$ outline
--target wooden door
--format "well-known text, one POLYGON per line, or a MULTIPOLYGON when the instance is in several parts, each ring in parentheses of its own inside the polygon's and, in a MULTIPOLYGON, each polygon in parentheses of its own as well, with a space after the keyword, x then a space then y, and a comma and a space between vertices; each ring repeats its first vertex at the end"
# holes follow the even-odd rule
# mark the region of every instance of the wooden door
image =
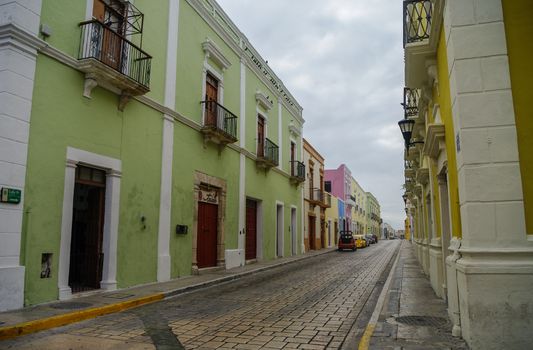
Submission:
POLYGON ((325 220, 321 220, 320 222, 321 238, 321 248, 326 248, 326 239, 325 224, 325 220))
POLYGON ((122 59, 126 59, 122 56, 122 52, 124 41, 122 37, 124 34, 124 25, 126 9, 122 3, 117 2, 113 8, 105 4, 103 0, 94 0, 93 5, 93 17, 104 24, 102 35, 102 48, 100 54, 100 60, 107 65, 119 71, 122 71, 121 67, 122 59))
POLYGON ((74 293, 99 288, 102 275, 103 255, 102 249, 103 237, 105 194, 105 171, 79 166, 76 171, 76 179, 74 192, 73 211, 69 276, 69 285, 74 293))
POLYGON ((338 222, 335 222, 334 227, 334 239, 336 243, 338 240, 338 222))
POLYGON ((311 250, 315 250, 316 248, 316 232, 315 217, 311 216, 309 216, 309 245, 311 250))
POLYGON ((309 197, 307 197, 311 200, 316 200, 316 198, 314 198, 314 194, 315 195, 313 190, 314 188, 314 171, 313 167, 309 166, 309 178, 308 182, 309 186, 309 197))
POLYGON ((197 244, 197 264, 199 268, 210 267, 216 266, 217 254, 217 229, 218 209, 218 205, 202 202, 198 202, 198 221, 197 244))
POLYGON ((252 200, 246 200, 246 242, 245 259, 248 260, 256 259, 257 255, 257 202, 252 200))
POLYGON ((291 176, 295 176, 297 175, 296 172, 297 172, 296 168, 296 164, 294 163, 295 159, 295 143, 293 142, 291 142, 290 147, 290 152, 291 170, 291 176))
POLYGON ((260 157, 264 157, 265 139, 265 121, 263 117, 259 116, 258 115, 257 136, 257 156, 260 157))
POLYGON ((205 114, 205 125, 210 126, 217 126, 217 118, 218 86, 218 81, 211 75, 207 73, 206 80, 206 94, 205 98, 206 102, 205 114), (207 101, 212 101, 208 103, 207 101))

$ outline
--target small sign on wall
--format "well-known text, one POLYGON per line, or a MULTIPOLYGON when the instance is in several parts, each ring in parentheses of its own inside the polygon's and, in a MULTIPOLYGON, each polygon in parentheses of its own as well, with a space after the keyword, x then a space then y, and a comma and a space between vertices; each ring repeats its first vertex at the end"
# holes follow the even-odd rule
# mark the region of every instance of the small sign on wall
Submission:
POLYGON ((9 203, 16 204, 20 203, 21 199, 21 190, 9 188, 2 188, 1 191, 0 198, 0 202, 5 203, 9 203))
POLYGON ((202 202, 213 204, 218 204, 219 200, 218 196, 218 192, 215 190, 209 190, 201 189, 203 190, 199 190, 199 201, 202 202))

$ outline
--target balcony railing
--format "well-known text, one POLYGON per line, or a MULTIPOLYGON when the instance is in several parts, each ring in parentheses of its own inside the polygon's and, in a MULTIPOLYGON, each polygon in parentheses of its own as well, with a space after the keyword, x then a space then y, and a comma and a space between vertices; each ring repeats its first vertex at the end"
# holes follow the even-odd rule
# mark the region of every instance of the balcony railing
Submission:
POLYGON ((404 109, 404 115, 405 119, 414 117, 418 117, 418 105, 420 97, 420 90, 418 89, 404 88, 404 96, 402 105, 404 109))
POLYGON ((403 30, 404 47, 410 43, 419 42, 429 38, 431 33, 431 29, 433 10, 433 5, 431 0, 404 0, 403 5, 403 19, 404 23, 403 30))
MULTIPOLYGON (((97 20, 92 20, 80 23, 81 31, 81 42, 79 52, 79 60, 90 59, 94 59, 115 71, 131 79, 145 88, 145 92, 149 90, 151 63, 152 57, 137 46, 107 26, 97 20)), ((133 88, 130 90, 137 90, 133 88)))
POLYGON ((210 140, 220 144, 232 143, 237 141, 237 116, 221 105, 217 102, 212 100, 200 101, 204 106, 204 126, 201 131, 208 136, 209 136, 210 140))
POLYGON ((290 169, 291 181, 295 183, 300 183, 305 181, 305 166, 302 162, 294 160, 295 161, 290 161, 290 169))
MULTIPOLYGON (((265 168, 270 167, 279 166, 279 147, 273 142, 269 139, 265 137, 264 143, 262 149, 258 149, 257 161, 259 165, 265 167, 265 168)), ((261 147, 261 145, 258 146, 261 147)))

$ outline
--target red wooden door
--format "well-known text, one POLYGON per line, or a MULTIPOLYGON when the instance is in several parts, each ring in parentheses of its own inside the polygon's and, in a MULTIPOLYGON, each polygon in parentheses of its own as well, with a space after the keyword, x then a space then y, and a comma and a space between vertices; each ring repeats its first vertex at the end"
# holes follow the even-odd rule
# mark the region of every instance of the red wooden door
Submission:
POLYGON ((197 244, 197 264, 199 268, 210 267, 216 266, 217 252, 217 229, 218 205, 202 202, 198 202, 198 221, 197 244))
POLYGON ((257 255, 257 203, 252 200, 246 200, 246 242, 245 259, 247 260, 256 259, 257 255))
POLYGON ((260 116, 258 116, 257 137, 257 143, 258 141, 257 148, 257 156, 260 157, 264 157, 264 153, 265 135, 265 119, 260 116))
POLYGON ((316 248, 316 232, 315 221, 315 217, 311 216, 309 216, 309 245, 311 250, 315 250, 316 248))
POLYGON ((206 80, 206 95, 205 100, 214 102, 206 103, 205 118, 205 125, 212 126, 217 126, 217 112, 218 92, 218 81, 211 75, 207 73, 206 80))

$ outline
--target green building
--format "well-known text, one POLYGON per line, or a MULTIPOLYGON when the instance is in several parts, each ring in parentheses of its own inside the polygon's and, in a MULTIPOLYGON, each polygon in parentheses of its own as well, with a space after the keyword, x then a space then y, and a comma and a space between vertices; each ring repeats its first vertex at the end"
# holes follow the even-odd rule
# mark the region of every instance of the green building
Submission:
POLYGON ((0 185, 5 190, 0 209, 0 311, 60 299, 69 299, 76 293, 97 290, 111 290, 172 279, 214 268, 231 268, 255 261, 302 253, 302 182, 306 173, 302 161, 302 107, 214 0, 135 0, 134 4, 121 0, 14 0, 0 5, 0 42, 0 185))

